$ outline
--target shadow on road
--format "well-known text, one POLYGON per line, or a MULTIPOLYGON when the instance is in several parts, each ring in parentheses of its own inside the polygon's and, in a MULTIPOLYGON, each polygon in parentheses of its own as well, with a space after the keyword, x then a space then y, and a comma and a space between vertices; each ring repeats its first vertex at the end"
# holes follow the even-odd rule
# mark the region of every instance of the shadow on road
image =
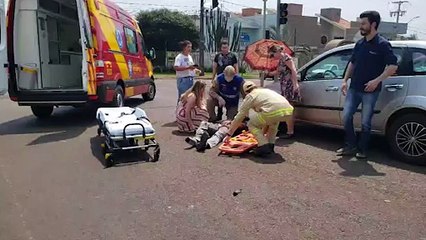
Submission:
POLYGON ((194 134, 195 133, 183 132, 182 132, 178 130, 173 130, 172 133, 173 135, 178 136, 193 136, 194 134))
POLYGON ((360 160, 350 160, 353 158, 349 157, 344 157, 337 160, 333 160, 332 162, 334 162, 338 164, 341 168, 345 170, 344 172, 340 173, 340 175, 350 177, 372 176, 384 176, 387 174, 378 172, 373 166, 366 161, 360 160))
POLYGON ((73 108, 63 107, 55 110, 53 114, 50 118, 42 120, 38 119, 34 116, 27 116, 13 120, 0 124, 0 135, 9 135, 32 134, 44 134, 31 141, 31 142, 26 145, 34 145, 67 140, 80 136, 86 129, 95 125, 96 123, 95 118, 96 108, 92 107, 86 107, 77 109, 73 108))
MULTIPOLYGON (((96 125, 96 112, 99 106, 95 105, 91 105, 79 108, 65 107, 55 108, 51 118, 41 120, 32 115, 23 117, 0 124, 0 135, 40 134, 45 134, 38 137, 27 144, 28 146, 48 143, 60 141, 64 141, 78 137, 87 130, 87 129, 96 125)), ((143 103, 143 100, 139 98, 131 98, 126 101, 126 106, 135 107, 143 103)))
POLYGON ((256 163, 263 164, 277 164, 284 163, 285 161, 281 154, 275 153, 273 154, 272 154, 267 157, 257 157, 251 154, 247 154, 246 158, 256 163))
POLYGON ((178 126, 176 121, 168 123, 166 123, 161 126, 163 127, 167 127, 172 128, 173 127, 174 128, 178 126))
MULTIPOLYGON (((149 162, 151 161, 152 157, 148 152, 136 150, 134 151, 125 151, 118 153, 114 153, 114 159, 115 163, 114 167, 120 167, 137 164, 149 162)), ((101 144, 105 143, 103 137, 95 136, 90 139, 90 144, 92 155, 100 162, 102 166, 105 166, 105 158, 102 152, 101 144)))
MULTIPOLYGON (((333 152, 340 148, 343 142, 344 134, 341 130, 315 126, 307 125, 299 125, 296 129, 296 136, 295 141, 333 152)), ((397 160, 390 156, 391 151, 384 138, 380 136, 373 136, 371 140, 371 152, 369 155, 368 161, 388 166, 422 174, 426 174, 426 167, 411 165, 397 160)), ((347 161, 344 159, 340 159, 335 162, 346 171, 341 174, 357 175, 364 171, 365 175, 374 174, 374 171, 379 174, 367 161, 347 161)), ((382 176, 380 175, 371 175, 374 176, 382 176)))
POLYGON ((245 154, 237 155, 232 155, 220 154, 221 157, 228 158, 234 158, 247 159, 252 161, 256 163, 263 164, 277 164, 284 163, 285 161, 281 154, 275 153, 270 155, 266 157, 258 157, 254 155, 251 153, 243 153, 245 154))

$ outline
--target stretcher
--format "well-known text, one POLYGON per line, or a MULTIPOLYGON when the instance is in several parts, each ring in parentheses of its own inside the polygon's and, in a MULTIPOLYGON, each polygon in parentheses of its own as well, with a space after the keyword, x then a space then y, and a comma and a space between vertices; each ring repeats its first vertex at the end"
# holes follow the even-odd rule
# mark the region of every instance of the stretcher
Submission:
POLYGON ((219 148, 220 152, 219 155, 223 154, 230 155, 239 155, 248 152, 253 149, 257 147, 258 143, 254 135, 249 132, 245 131, 242 132, 242 133, 234 137, 232 137, 228 143, 222 143, 220 147, 219 148))
POLYGON ((97 109, 96 117, 98 122, 98 128, 97 132, 98 136, 104 135, 105 139, 104 143, 101 145, 105 161, 105 167, 110 167, 114 165, 113 154, 123 151, 137 150, 139 149, 146 152, 150 148, 154 148, 154 153, 151 161, 155 162, 159 160, 160 152, 160 147, 155 138, 156 132, 146 114, 145 111, 139 108, 121 107, 106 107, 97 109))

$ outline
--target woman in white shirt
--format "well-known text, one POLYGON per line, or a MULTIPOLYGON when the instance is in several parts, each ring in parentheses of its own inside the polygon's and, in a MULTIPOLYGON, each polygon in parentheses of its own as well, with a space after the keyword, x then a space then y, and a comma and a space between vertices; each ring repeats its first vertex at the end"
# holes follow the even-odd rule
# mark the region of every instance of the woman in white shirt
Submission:
POLYGON ((196 67, 193 60, 192 56, 190 55, 192 48, 192 42, 186 40, 179 43, 180 47, 181 47, 182 51, 175 59, 174 68, 176 72, 177 81, 178 97, 178 101, 183 93, 184 93, 193 86, 195 73, 199 71, 196 67))

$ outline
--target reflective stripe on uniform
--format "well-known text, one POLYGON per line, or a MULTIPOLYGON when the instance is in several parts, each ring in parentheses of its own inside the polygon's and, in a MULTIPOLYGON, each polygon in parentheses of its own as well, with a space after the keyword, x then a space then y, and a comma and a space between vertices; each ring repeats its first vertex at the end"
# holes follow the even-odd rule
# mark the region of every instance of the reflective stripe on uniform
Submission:
POLYGON ((267 113, 261 113, 264 117, 268 117, 269 118, 274 117, 285 116, 292 115, 294 110, 294 108, 292 107, 287 107, 289 108, 284 108, 274 111, 267 113))

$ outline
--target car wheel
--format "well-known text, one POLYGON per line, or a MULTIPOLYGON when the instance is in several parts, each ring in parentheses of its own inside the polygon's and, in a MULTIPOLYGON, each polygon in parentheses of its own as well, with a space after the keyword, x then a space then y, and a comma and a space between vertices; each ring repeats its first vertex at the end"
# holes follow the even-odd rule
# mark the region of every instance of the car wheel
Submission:
POLYGON ((123 107, 124 105, 124 93, 123 88, 119 85, 116 86, 114 96, 112 104, 115 107, 123 107))
POLYGON ((50 117, 53 111, 53 106, 31 106, 31 109, 33 113, 37 118, 41 119, 45 119, 50 117))
POLYGON ((146 101, 151 101, 155 98, 156 94, 156 86, 154 82, 151 82, 148 88, 148 92, 144 94, 142 94, 143 99, 146 101))
POLYGON ((387 136, 388 140, 393 152, 399 157, 397 158, 410 163, 421 165, 426 165, 426 118, 425 114, 413 113, 414 114, 409 114, 398 117, 391 125, 388 132, 387 136))

